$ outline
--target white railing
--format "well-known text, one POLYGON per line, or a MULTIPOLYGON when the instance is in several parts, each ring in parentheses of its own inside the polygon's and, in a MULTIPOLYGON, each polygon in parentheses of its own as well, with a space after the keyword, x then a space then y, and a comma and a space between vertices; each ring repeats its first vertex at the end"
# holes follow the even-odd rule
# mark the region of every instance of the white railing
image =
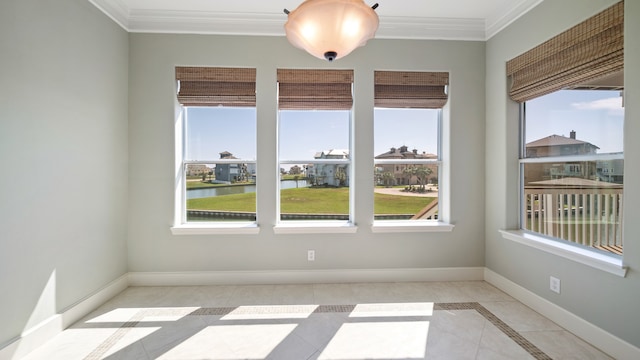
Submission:
POLYGON ((524 217, 523 225, 524 229, 576 243, 604 250, 621 255, 623 247, 622 230, 622 188, 587 188, 579 189, 563 188, 525 187, 524 193, 523 210, 524 217))

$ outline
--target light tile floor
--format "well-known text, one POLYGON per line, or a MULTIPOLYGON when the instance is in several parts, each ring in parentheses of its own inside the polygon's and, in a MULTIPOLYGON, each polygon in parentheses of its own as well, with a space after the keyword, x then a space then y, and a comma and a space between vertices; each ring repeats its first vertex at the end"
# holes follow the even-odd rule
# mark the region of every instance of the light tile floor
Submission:
POLYGON ((489 284, 481 281, 462 282, 371 283, 349 284, 158 287, 133 287, 129 288, 27 356, 24 360, 123 359, 210 359, 217 360, 256 359, 300 360, 421 359, 612 359, 593 347, 489 284))

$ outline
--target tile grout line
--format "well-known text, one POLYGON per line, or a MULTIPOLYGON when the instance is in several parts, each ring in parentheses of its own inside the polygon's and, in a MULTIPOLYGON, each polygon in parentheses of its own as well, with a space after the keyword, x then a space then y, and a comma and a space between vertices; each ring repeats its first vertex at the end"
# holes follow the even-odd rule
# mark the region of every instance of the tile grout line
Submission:
MULTIPOLYGON (((487 309, 478 302, 463 302, 461 303, 434 303, 433 311, 444 310, 475 310, 504 334, 537 360, 553 360, 548 355, 487 309)), ((142 309, 132 316, 130 320, 121 325, 117 330, 93 350, 84 360, 95 360, 99 359, 132 329, 130 328, 136 327, 146 316, 155 315, 161 315, 173 309, 142 309)), ((284 308, 272 309, 272 311, 266 311, 267 307, 250 307, 242 312, 248 314, 259 314, 282 313, 300 312, 300 306, 306 311, 309 305, 289 305, 284 308)), ((238 307, 208 307, 206 308, 199 308, 185 314, 187 316, 197 316, 228 315, 233 311, 237 311, 238 307)), ((344 313, 351 312, 355 309, 356 305, 318 305, 312 313, 344 313)))
POLYGON ((468 303, 436 303, 433 310, 475 310, 487 320, 490 322, 522 348, 535 358, 537 360, 553 360, 548 355, 499 318, 479 303, 475 302, 468 303))

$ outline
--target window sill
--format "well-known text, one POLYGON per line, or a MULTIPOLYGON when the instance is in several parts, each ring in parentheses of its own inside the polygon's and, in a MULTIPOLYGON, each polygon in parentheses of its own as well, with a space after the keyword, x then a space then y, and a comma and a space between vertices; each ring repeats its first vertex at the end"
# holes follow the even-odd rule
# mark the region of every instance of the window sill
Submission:
POLYGON ((622 266, 622 259, 612 256, 610 256, 574 246, 542 237, 519 230, 499 230, 503 238, 517 242, 576 262, 622 277, 626 277, 627 267, 622 266))
POLYGON ((252 222, 249 223, 245 222, 239 222, 237 223, 191 223, 176 225, 171 227, 171 231, 173 235, 201 235, 224 234, 259 234, 259 228, 257 224, 252 222))
POLYGON ((396 221, 392 220, 383 220, 381 221, 374 221, 372 228, 372 232, 377 233, 386 233, 409 232, 451 232, 455 226, 453 225, 438 221, 432 221, 400 220, 396 221))
POLYGON ((338 221, 289 221, 278 223, 274 228, 274 234, 317 234, 340 233, 356 233, 357 229, 357 226, 350 222, 338 221))

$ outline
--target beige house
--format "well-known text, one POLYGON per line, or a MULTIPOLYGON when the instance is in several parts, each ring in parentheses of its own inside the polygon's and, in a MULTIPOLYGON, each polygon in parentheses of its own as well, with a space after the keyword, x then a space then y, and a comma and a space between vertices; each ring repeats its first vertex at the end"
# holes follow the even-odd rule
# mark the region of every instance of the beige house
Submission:
MULTIPOLYGON (((571 131, 569 137, 558 135, 552 135, 530 142, 526 144, 526 158, 560 156, 585 155, 596 154, 599 147, 590 143, 577 139, 575 131, 571 131)), ((575 177, 595 180, 597 172, 596 161, 570 161, 572 162, 552 163, 530 163, 525 166, 525 183, 546 180, 557 179, 567 177, 575 177)))
MULTIPOLYGON (((436 184, 438 180, 438 169, 437 165, 422 165, 400 164, 375 164, 375 176, 377 184, 385 184, 385 173, 392 174, 394 183, 389 185, 418 185, 420 181, 417 176, 407 173, 407 169, 414 167, 423 167, 431 170, 431 172, 427 177, 427 183, 436 184)), ((388 151, 382 154, 375 156, 375 160, 387 160, 430 159, 437 160, 437 155, 424 152, 419 153, 417 149, 413 149, 409 151, 408 147, 403 145, 397 148, 393 147, 388 151)))
POLYGON ((200 176, 204 174, 209 174, 213 169, 210 168, 203 164, 188 164, 187 167, 186 172, 186 176, 200 176))

